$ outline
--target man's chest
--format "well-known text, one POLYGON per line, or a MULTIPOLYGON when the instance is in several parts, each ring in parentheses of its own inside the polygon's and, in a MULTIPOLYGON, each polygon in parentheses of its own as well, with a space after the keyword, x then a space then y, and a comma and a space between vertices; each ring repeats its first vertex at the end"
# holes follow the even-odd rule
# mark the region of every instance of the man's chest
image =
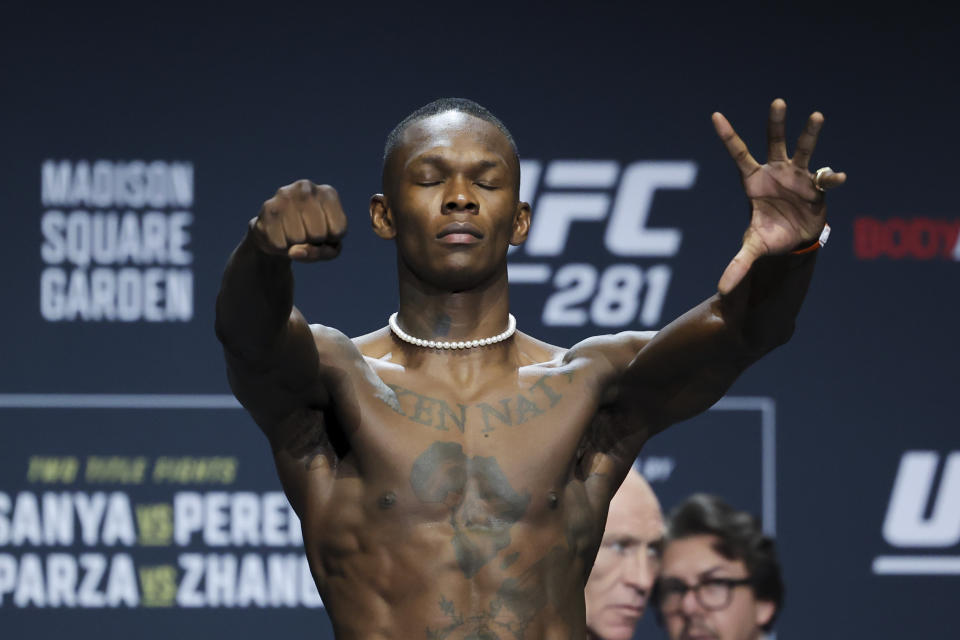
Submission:
POLYGON ((566 485, 571 478, 583 437, 595 414, 597 404, 588 386, 572 370, 528 375, 517 374, 459 390, 452 382, 380 372, 378 387, 360 401, 360 423, 349 427, 352 459, 361 474, 370 504, 385 512, 435 511, 469 513, 484 521, 514 521, 544 510, 546 515, 560 507, 566 485))

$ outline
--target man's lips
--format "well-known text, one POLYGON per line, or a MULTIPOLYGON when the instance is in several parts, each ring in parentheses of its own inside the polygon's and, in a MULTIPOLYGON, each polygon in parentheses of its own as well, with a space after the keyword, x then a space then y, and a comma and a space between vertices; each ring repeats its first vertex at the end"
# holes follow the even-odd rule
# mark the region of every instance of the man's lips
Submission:
POLYGON ((477 242, 484 237, 482 231, 474 225, 468 222, 454 222, 443 227, 437 235, 437 239, 445 243, 454 244, 471 244, 477 242))
POLYGON ((623 604, 613 605, 614 609, 624 615, 639 617, 643 615, 645 608, 645 604, 635 605, 623 604))

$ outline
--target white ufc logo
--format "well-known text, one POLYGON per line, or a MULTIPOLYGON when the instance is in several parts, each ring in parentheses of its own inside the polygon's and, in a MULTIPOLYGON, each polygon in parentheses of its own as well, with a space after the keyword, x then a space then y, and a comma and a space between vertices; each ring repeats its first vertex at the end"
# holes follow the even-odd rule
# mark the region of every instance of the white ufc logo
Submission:
POLYGON ((951 547, 960 543, 960 451, 951 452, 944 461, 938 491, 931 496, 941 455, 933 451, 907 451, 902 456, 883 526, 883 538, 894 547, 951 547), (926 506, 932 502, 932 508, 929 516, 925 516, 926 506))
POLYGON ((662 189, 689 189, 695 181, 698 166, 692 161, 637 161, 623 167, 615 160, 566 159, 543 162, 536 160, 521 161, 520 199, 531 204, 533 223, 524 247, 510 247, 511 255, 540 260, 508 263, 508 276, 511 284, 546 285, 550 290, 540 318, 545 326, 581 327, 589 324, 605 328, 622 328, 635 325, 653 327, 659 324, 673 269, 665 262, 639 264, 637 258, 661 259, 677 256, 682 240, 680 228, 651 228, 649 220, 655 192, 662 189), (630 260, 601 266, 570 255, 569 241, 587 224, 603 223, 603 243, 607 254, 630 260), (554 259, 565 255, 566 260, 559 263, 554 259))
POLYGON ((603 243, 610 254, 627 257, 669 257, 678 253, 683 233, 677 228, 648 228, 647 224, 655 193, 658 189, 689 189, 695 181, 698 168, 693 161, 640 161, 629 164, 622 171, 619 163, 612 160, 554 160, 547 165, 539 195, 537 191, 543 167, 539 160, 521 161, 521 199, 530 203, 534 213, 534 220, 524 251, 531 256, 556 256, 562 254, 567 245, 573 223, 581 222, 599 222, 608 218, 603 243))

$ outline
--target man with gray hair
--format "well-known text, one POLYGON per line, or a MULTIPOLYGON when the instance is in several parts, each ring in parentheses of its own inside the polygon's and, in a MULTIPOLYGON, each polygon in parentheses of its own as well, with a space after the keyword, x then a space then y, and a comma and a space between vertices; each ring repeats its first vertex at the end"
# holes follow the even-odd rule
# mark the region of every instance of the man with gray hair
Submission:
POLYGON ((585 591, 587 635, 588 640, 629 640, 644 612, 659 569, 660 559, 659 555, 664 529, 663 519, 659 503, 649 484, 634 467, 628 474, 610 503, 604 534, 585 591))

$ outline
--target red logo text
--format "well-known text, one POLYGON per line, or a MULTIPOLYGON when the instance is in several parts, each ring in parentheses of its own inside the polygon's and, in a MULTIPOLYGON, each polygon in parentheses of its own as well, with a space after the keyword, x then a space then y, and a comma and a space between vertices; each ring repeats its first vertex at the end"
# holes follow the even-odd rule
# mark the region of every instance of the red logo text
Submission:
POLYGON ((882 220, 866 217, 860 217, 854 221, 854 251, 857 259, 870 260, 879 258, 929 260, 939 259, 960 260, 960 220, 939 220, 921 217, 908 219, 902 218, 893 218, 882 220))

